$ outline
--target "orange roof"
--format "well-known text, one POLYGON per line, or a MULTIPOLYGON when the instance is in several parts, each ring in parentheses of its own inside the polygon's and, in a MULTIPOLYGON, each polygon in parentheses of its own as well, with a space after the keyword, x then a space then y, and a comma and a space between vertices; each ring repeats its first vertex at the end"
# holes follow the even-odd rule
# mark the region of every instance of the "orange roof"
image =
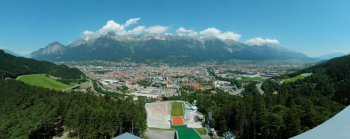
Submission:
POLYGON ((130 84, 134 84, 138 82, 135 80, 127 80, 126 82, 130 84))
POLYGON ((205 90, 205 87, 197 83, 192 83, 191 86, 196 90, 205 90))

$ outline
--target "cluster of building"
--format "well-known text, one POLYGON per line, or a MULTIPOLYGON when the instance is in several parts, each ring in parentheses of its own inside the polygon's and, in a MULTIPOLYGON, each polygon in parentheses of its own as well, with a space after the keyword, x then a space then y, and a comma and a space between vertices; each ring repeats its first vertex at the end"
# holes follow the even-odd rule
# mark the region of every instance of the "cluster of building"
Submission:
POLYGON ((285 74, 292 73, 296 71, 305 67, 305 65, 301 64, 241 64, 239 65, 227 65, 223 66, 221 65, 215 66, 215 69, 220 73, 230 71, 247 75, 259 75, 267 77, 270 77, 277 76, 285 74))
POLYGON ((237 87, 233 85, 231 85, 231 83, 227 81, 223 81, 217 80, 213 82, 213 86, 217 89, 219 89, 225 92, 232 92, 237 89, 237 87))
POLYGON ((218 79, 209 74, 208 69, 213 69, 216 76, 228 79, 242 80, 248 78, 268 78, 272 76, 275 76, 292 72, 303 67, 301 65, 285 64, 278 64, 274 65, 264 64, 218 65, 205 65, 172 67, 164 65, 151 65, 122 62, 120 63, 116 62, 98 61, 89 61, 85 62, 65 63, 65 64, 79 68, 82 71, 92 80, 97 82, 100 86, 109 91, 112 92, 120 93, 137 96, 141 96, 154 99, 161 99, 164 97, 168 97, 181 95, 181 89, 185 88, 193 91, 201 91, 205 90, 218 89, 234 95, 240 94, 245 88, 240 88, 228 81, 218 79))
POLYGON ((102 87, 109 91, 113 92, 124 93, 137 96, 141 96, 149 98, 160 99, 163 97, 167 97, 180 95, 180 88, 185 86, 192 87, 196 90, 203 90, 208 89, 203 86, 197 83, 197 81, 210 81, 211 79, 209 75, 204 67, 185 67, 153 66, 149 66, 140 64, 138 65, 110 66, 82 65, 74 66, 79 68, 82 71, 91 79, 98 82, 102 87))

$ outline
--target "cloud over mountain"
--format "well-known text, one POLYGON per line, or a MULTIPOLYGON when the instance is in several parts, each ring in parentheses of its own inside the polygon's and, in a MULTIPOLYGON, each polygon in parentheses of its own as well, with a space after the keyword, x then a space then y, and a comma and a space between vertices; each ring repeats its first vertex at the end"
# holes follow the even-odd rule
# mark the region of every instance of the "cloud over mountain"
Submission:
POLYGON ((104 25, 98 32, 100 33, 98 34, 105 35, 109 33, 114 33, 118 34, 125 33, 124 26, 125 25, 121 25, 112 20, 109 20, 106 25, 104 25))
POLYGON ((272 39, 266 38, 266 39, 259 37, 255 38, 253 38, 246 41, 244 42, 248 45, 253 46, 265 46, 263 45, 272 46, 279 46, 280 44, 280 42, 276 39, 272 39))
POLYGON ((241 36, 240 34, 237 34, 233 32, 226 32, 220 33, 222 32, 218 29, 214 27, 210 27, 212 28, 208 28, 200 32, 201 37, 216 37, 223 40, 230 40, 239 41, 239 40, 241 36))
POLYGON ((157 26, 152 26, 145 29, 146 32, 149 33, 154 34, 158 34, 165 33, 167 31, 168 27, 164 26, 156 25, 157 26))
MULTIPOLYGON (((200 38, 213 37, 223 40, 228 40, 239 41, 242 35, 231 31, 224 32, 217 28, 211 27, 198 31, 192 29, 188 29, 182 26, 175 30, 173 30, 168 26, 161 25, 147 26, 140 25, 132 28, 133 25, 138 24, 141 18, 137 18, 133 18, 129 19, 123 24, 117 22, 113 20, 110 20, 103 26, 95 32, 93 31, 87 30, 82 33, 82 37, 84 40, 88 40, 102 36, 109 35, 136 35, 155 34, 172 35, 183 36, 187 36, 200 38)), ((280 42, 276 39, 273 39, 257 37, 257 38, 248 39, 244 43, 248 45, 255 46, 261 46, 265 45, 272 46, 280 46, 280 42)))
POLYGON ((183 28, 185 27, 181 27, 176 30, 177 35, 182 36, 197 36, 198 34, 199 33, 193 30, 183 28))
POLYGON ((128 20, 127 20, 125 24, 124 25, 125 27, 129 27, 128 26, 133 24, 137 24, 137 22, 142 18, 132 18, 128 20))
POLYGON ((138 26, 130 30, 128 30, 128 34, 139 34, 144 33, 144 32, 146 28, 145 26, 138 26))

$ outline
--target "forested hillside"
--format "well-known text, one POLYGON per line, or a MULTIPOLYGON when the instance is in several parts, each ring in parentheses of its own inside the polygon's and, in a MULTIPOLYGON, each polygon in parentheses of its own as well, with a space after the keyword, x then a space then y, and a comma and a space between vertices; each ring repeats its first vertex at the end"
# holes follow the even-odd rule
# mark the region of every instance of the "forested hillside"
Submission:
POLYGON ((25 138, 47 138, 56 135, 62 134, 63 130, 72 132, 70 135, 81 138, 91 138, 95 139, 100 138, 110 138, 125 132, 133 133, 139 135, 146 129, 146 112, 144 108, 144 103, 141 101, 136 102, 129 99, 124 100, 116 98, 103 97, 99 97, 92 94, 87 94, 75 93, 69 94, 41 88, 29 86, 20 82, 12 80, 0 80, 0 139, 19 138, 27 139, 25 138))
POLYGON ((83 76, 82 72, 75 68, 70 68, 64 65, 57 65, 53 63, 44 61, 39 61, 27 58, 20 57, 16 57, 12 55, 6 53, 2 50, 0 50, 0 79, 3 79, 7 77, 15 78, 18 76, 28 74, 44 73, 47 74, 64 79, 79 79, 83 76))
POLYGON ((108 138, 116 136, 125 132, 129 132, 140 136, 146 128, 146 112, 144 108, 144 102, 140 101, 136 102, 130 99, 126 99, 121 97, 102 97, 94 94, 77 92, 65 93, 38 87, 28 85, 16 80, 3 80, 7 77, 15 78, 21 75, 39 73, 46 73, 60 78, 60 80, 79 80, 84 74, 77 69, 68 67, 63 65, 58 65, 48 62, 43 62, 25 58, 16 57, 0 51, 0 139, 22 139, 31 138, 35 139, 42 138, 49 138, 62 135, 63 131, 67 133, 72 137, 97 139, 98 138, 108 138))
POLYGON ((247 87, 243 93, 243 97, 230 95, 223 92, 217 92, 216 94, 212 94, 208 91, 190 94, 182 93, 186 95, 179 97, 175 97, 171 99, 180 99, 192 102, 197 99, 198 110, 206 115, 210 112, 213 114, 213 120, 209 123, 221 134, 226 131, 232 131, 238 138, 247 139, 270 139, 289 138, 314 127, 328 119, 344 108, 344 106, 323 96, 307 96, 299 94, 292 94, 288 92, 281 92, 277 94, 269 93, 265 95, 260 95, 256 89, 255 85, 252 84, 247 87))
POLYGON ((254 139, 277 138, 289 138, 306 131, 326 121, 345 107, 350 104, 350 94, 349 90, 350 78, 350 56, 346 56, 331 60, 327 62, 301 71, 291 75, 291 77, 307 72, 312 72, 312 75, 302 80, 298 80, 294 82, 279 84, 279 78, 266 80, 262 87, 265 92, 265 95, 260 95, 253 83, 245 87, 242 96, 234 96, 219 92, 213 94, 208 91, 189 94, 183 92, 183 97, 175 97, 171 99, 181 99, 191 101, 198 100, 198 110, 206 114, 209 112, 213 112, 213 120, 210 124, 221 133, 230 130, 240 138, 254 139))
POLYGON ((303 81, 299 82, 299 84, 309 83, 309 85, 312 83, 317 85, 310 88, 310 89, 317 93, 318 92, 328 96, 332 98, 332 99, 345 105, 349 105, 350 103, 350 91, 349 93, 350 87, 350 55, 345 56, 332 59, 327 62, 318 65, 301 71, 298 73, 306 72, 310 72, 314 74, 315 75, 303 81))

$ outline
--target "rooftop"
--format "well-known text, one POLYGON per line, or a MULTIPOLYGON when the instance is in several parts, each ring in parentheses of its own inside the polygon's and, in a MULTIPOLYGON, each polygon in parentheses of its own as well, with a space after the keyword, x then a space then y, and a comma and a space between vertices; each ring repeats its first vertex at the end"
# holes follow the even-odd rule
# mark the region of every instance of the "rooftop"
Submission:
POLYGON ((332 139, 330 138, 339 139, 349 139, 350 137, 350 111, 350 105, 330 119, 318 126, 312 129, 294 137, 291 139, 332 139))
POLYGON ((134 135, 127 132, 125 133, 124 133, 116 137, 112 138, 113 139, 143 139, 139 137, 134 135))

